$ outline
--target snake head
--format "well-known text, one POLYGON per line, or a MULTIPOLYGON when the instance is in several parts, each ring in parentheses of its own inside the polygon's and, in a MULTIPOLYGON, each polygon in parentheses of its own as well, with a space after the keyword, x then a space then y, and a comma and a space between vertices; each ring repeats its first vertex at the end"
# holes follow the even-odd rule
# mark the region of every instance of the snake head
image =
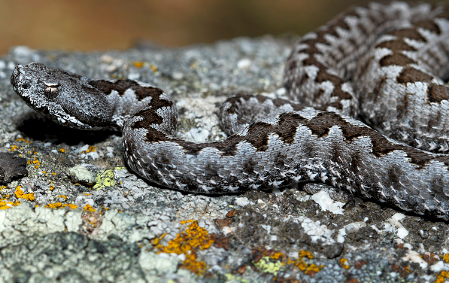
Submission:
POLYGON ((113 102, 106 96, 97 89, 88 84, 89 79, 63 70, 48 67, 40 63, 31 63, 27 65, 17 65, 14 70, 11 77, 11 83, 15 91, 27 104, 38 112, 50 118, 59 124, 75 128, 84 129, 96 129, 107 128, 110 123, 113 110, 113 102))

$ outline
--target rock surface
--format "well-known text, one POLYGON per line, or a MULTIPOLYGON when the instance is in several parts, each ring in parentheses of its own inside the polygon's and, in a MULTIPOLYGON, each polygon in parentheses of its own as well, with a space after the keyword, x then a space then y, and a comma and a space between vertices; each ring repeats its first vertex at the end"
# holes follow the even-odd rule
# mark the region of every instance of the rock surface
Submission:
POLYGON ((215 113, 221 102, 238 91, 243 91, 281 97, 286 96, 281 84, 284 61, 295 39, 266 37, 258 39, 240 38, 211 45, 195 46, 178 49, 136 49, 120 52, 84 53, 31 50, 25 47, 16 47, 0 60, 0 145, 4 151, 20 153, 28 162, 28 176, 1 187, 0 214, 0 282, 225 282, 304 282, 433 282, 446 276, 445 270, 449 270, 448 224, 407 214, 322 185, 308 185, 271 192, 254 191, 239 195, 212 196, 194 195, 152 186, 130 172, 123 163, 120 133, 79 131, 60 127, 32 111, 14 92, 9 83, 9 77, 15 65, 36 61, 94 78, 134 79, 153 84, 163 89, 174 98, 180 111, 179 136, 192 141, 214 141, 226 138, 218 125, 215 113))

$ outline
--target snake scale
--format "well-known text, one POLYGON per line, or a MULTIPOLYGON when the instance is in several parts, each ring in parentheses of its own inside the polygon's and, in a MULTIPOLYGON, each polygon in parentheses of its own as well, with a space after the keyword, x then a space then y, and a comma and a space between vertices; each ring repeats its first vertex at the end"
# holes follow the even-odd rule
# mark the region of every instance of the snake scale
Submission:
POLYGON ((230 136, 225 141, 206 143, 194 143, 176 138, 177 111, 174 103, 166 93, 156 87, 131 80, 94 80, 38 63, 16 66, 10 81, 16 93, 32 107, 63 125, 84 129, 111 128, 123 132, 124 159, 132 170, 143 178, 162 186, 189 192, 220 194, 295 185, 300 182, 316 182, 325 183, 372 200, 380 201, 417 214, 449 220, 449 140, 448 89, 443 80, 449 76, 449 8, 424 4, 411 5, 400 1, 387 4, 370 3, 353 9, 337 17, 326 25, 302 37, 294 46, 285 66, 284 85, 292 100, 272 99, 258 95, 240 94, 225 101, 219 111, 221 126, 230 136))

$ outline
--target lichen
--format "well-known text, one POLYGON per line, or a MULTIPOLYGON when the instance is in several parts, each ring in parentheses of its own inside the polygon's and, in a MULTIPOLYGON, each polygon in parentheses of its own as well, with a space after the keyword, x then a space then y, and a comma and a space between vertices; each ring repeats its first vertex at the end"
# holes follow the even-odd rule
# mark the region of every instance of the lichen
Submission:
POLYGON ((87 204, 83 207, 84 211, 90 212, 94 212, 97 210, 95 209, 91 206, 92 205, 87 204))
POLYGON ((115 185, 115 181, 114 170, 104 170, 106 171, 97 174, 96 179, 96 183, 93 187, 93 189, 99 190, 106 187, 111 187, 115 185))
POLYGON ((269 273, 274 275, 276 276, 278 272, 284 269, 283 262, 279 260, 273 261, 270 256, 266 256, 261 258, 258 262, 253 264, 259 269, 259 270, 265 273, 269 273))
POLYGON ((349 267, 348 260, 344 258, 341 258, 339 262, 339 263, 342 268, 349 269, 350 265, 349 267))
POLYGON ((53 209, 64 208, 64 207, 68 207, 72 209, 76 209, 78 206, 74 204, 64 204, 60 202, 56 202, 58 203, 50 203, 44 206, 45 207, 53 209))
POLYGON ((435 282, 436 283, 444 283, 445 281, 445 279, 449 278, 449 271, 446 271, 444 270, 439 273, 441 274, 437 274, 437 278, 435 282))
POLYGON ((34 201, 35 199, 34 193, 31 193, 25 194, 21 188, 21 186, 19 186, 16 188, 15 195, 17 199, 25 199, 30 201, 34 201))
POLYGON ((153 244, 158 251, 158 253, 172 253, 180 255, 185 255, 185 258, 179 267, 190 271, 199 275, 205 274, 208 267, 205 262, 197 260, 197 250, 204 250, 210 248, 214 242, 209 235, 207 229, 200 227, 197 220, 188 220, 179 222, 183 224, 191 223, 187 229, 178 233, 175 239, 169 241, 169 243, 165 246, 159 244, 166 234, 164 234, 159 238, 154 238, 153 244))

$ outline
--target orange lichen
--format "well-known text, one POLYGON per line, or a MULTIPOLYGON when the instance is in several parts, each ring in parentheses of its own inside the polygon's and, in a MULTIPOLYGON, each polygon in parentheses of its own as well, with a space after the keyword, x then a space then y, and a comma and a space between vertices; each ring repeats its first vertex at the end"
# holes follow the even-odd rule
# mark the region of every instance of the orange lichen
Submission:
POLYGON ((144 64, 144 63, 140 61, 139 61, 132 62, 133 65, 138 68, 142 68, 144 64))
POLYGON ((28 159, 27 164, 31 164, 33 165, 35 169, 39 168, 41 165, 40 161, 35 157, 33 155, 33 160, 29 160, 28 159))
POLYGON ((279 259, 285 257, 283 256, 285 255, 280 252, 276 252, 270 256, 272 259, 279 259))
POLYGON ((18 148, 18 146, 14 145, 10 145, 9 150, 11 152, 15 152, 18 148))
POLYGON ((204 250, 210 248, 214 241, 210 237, 207 230, 199 226, 198 221, 194 220, 188 220, 186 221, 180 221, 181 224, 191 223, 185 232, 178 233, 176 238, 169 241, 168 245, 166 246, 159 244, 166 234, 163 235, 159 238, 154 239, 153 243, 158 250, 158 253, 166 253, 183 254, 185 255, 185 259, 179 267, 189 270, 199 275, 204 275, 208 267, 203 261, 198 261, 197 256, 197 250, 204 250))
POLYGON ((59 151, 59 152, 64 153, 65 153, 65 149, 64 148, 60 148, 59 151))
POLYGON ((304 261, 304 258, 310 259, 314 259, 310 252, 305 250, 302 250, 298 252, 298 258, 295 260, 290 259, 290 257, 287 261, 287 264, 291 264, 296 266, 297 267, 302 271, 304 271, 306 275, 312 276, 323 268, 324 268, 324 265, 319 266, 315 264, 308 264, 308 263, 304 261))
POLYGON ((56 202, 58 203, 50 203, 44 206, 45 207, 54 209, 63 207, 63 204, 60 202, 56 202))
POLYGON ((49 176, 49 174, 56 175, 56 174, 57 173, 53 172, 42 171, 42 172, 45 176, 49 176))
POLYGON ((82 153, 86 153, 95 152, 97 148, 96 146, 89 146, 87 150, 86 151, 82 151, 82 153))
POLYGON ((344 269, 349 269, 350 265, 349 267, 348 260, 344 258, 341 258, 339 262, 341 267, 346 268, 344 269))
POLYGON ((6 199, 0 199, 0 209, 4 210, 16 206, 20 204, 20 201, 14 202, 9 201, 6 199))
MULTIPOLYGON (((21 204, 20 198, 21 199, 25 199, 31 201, 33 201, 35 198, 33 193, 28 194, 24 194, 23 189, 22 191, 21 186, 17 186, 16 188, 15 195, 17 199, 17 202, 9 201, 9 199, 11 195, 6 195, 1 198, 0 199, 0 209, 4 210, 18 205, 21 204)), ((7 188, 3 186, 2 186, 2 188, 7 188)))
POLYGON ((305 257, 310 258, 308 259, 313 259, 313 257, 309 251, 305 250, 301 250, 300 252, 299 250, 299 258, 301 258, 301 259, 305 257))
POLYGON ((151 64, 149 66, 152 70, 153 72, 157 72, 158 71, 157 67, 151 64))
POLYGON ((91 206, 92 205, 86 204, 83 209, 86 211, 90 212, 94 212, 97 210, 95 209, 91 206))
POLYGON ((53 209, 63 208, 68 206, 68 207, 72 209, 75 209, 79 206, 72 204, 63 204, 60 202, 56 202, 58 203, 50 203, 44 206, 45 207, 53 209))
POLYGON ((448 253, 443 256, 443 260, 447 263, 449 263, 449 253, 448 253))
POLYGON ((34 193, 32 193, 24 194, 23 189, 22 191, 21 186, 18 186, 16 189, 15 194, 16 198, 21 199, 25 199, 30 201, 34 201, 35 199, 34 193))
POLYGON ((437 274, 437 278, 435 282, 436 283, 441 283, 445 282, 445 279, 449 278, 449 271, 444 271, 444 270, 439 273, 441 274, 437 274))

